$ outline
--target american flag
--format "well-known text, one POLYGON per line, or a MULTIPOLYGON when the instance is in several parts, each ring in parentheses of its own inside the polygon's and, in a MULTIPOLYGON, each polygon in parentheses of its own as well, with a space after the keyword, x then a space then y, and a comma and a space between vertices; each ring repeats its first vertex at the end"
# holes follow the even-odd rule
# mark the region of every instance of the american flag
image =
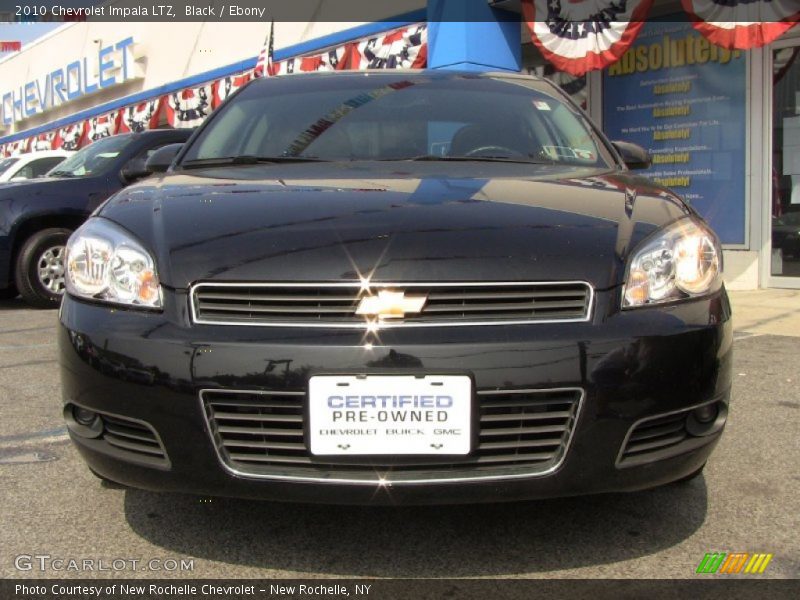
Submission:
POLYGON ((273 59, 274 55, 274 21, 272 21, 269 33, 265 41, 264 45, 259 55, 254 72, 254 77, 268 77, 274 75, 274 63, 273 59))

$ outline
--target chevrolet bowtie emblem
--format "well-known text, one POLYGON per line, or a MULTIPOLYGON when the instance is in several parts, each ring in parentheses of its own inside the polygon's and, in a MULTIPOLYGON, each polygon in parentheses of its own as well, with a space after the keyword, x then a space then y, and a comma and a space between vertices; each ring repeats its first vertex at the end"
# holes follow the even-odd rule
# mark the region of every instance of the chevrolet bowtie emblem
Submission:
POLYGON ((398 292, 385 290, 381 290, 376 296, 365 296, 360 302, 355 314, 369 316, 376 316, 380 318, 402 318, 408 313, 419 313, 422 309, 426 301, 426 295, 405 295, 403 291, 398 292))

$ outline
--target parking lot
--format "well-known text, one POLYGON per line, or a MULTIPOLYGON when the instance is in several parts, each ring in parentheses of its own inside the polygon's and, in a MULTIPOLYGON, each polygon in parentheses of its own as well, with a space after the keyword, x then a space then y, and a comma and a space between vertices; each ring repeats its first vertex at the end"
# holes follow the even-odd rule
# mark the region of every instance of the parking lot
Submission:
POLYGON ((779 323, 787 311, 764 309, 762 319, 749 316, 737 331, 733 400, 728 429, 702 476, 694 481, 639 493, 496 505, 386 508, 296 505, 170 495, 110 487, 93 478, 69 443, 62 423, 55 341, 56 312, 31 310, 20 301, 0 302, 0 501, 4 512, 0 538, 0 573, 3 577, 92 576, 88 573, 16 568, 17 555, 49 555, 54 558, 103 561, 107 566, 116 559, 141 561, 135 570, 124 570, 123 577, 163 577, 579 577, 691 578, 706 551, 774 553, 764 577, 800 577, 800 542, 797 537, 800 508, 800 444, 796 443, 800 422, 800 337, 773 334, 792 331, 779 323), (193 571, 142 569, 151 560, 193 559, 193 571))

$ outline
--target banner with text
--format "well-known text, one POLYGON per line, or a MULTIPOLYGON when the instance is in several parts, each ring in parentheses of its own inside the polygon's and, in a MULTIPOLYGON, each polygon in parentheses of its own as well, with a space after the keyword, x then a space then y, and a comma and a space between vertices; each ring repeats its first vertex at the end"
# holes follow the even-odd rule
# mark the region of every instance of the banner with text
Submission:
POLYGON ((603 129, 611 139, 629 141, 641 145, 653 155, 653 167, 641 173, 657 182, 675 190, 707 220, 725 244, 745 244, 746 90, 746 60, 743 53, 719 48, 697 33, 688 22, 655 21, 646 24, 632 48, 603 73, 603 129))

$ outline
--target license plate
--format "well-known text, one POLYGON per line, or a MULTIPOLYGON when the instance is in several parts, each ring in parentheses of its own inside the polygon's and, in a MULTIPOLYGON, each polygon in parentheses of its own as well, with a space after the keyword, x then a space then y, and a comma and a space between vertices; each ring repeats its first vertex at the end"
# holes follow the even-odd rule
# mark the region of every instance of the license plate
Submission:
POLYGON ((470 453, 472 434, 472 383, 468 376, 455 375, 441 376, 343 376, 319 375, 309 379, 309 447, 312 454, 329 456, 390 455, 465 455, 470 453))

